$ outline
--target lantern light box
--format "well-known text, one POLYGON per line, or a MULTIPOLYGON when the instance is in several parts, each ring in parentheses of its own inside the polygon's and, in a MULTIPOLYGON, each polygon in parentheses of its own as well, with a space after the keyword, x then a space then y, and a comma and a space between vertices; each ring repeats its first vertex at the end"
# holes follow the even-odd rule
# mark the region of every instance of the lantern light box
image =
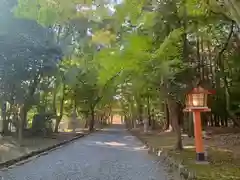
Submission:
POLYGON ((213 94, 207 90, 206 90, 200 86, 199 86, 195 88, 187 94, 186 99, 186 107, 185 111, 191 111, 193 109, 205 109, 207 112, 209 109, 207 105, 207 99, 209 94, 213 94))

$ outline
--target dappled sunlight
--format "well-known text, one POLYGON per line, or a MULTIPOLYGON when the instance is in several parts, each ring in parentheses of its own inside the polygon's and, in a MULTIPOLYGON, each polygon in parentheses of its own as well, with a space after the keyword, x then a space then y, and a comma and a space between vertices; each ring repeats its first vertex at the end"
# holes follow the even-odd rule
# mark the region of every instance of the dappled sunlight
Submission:
POLYGON ((126 146, 126 144, 115 142, 98 142, 100 141, 96 142, 96 144, 103 145, 117 146, 126 146))
POLYGON ((126 146, 126 144, 123 144, 115 142, 108 142, 110 143, 106 142, 105 144, 107 145, 114 146, 126 146))
POLYGON ((9 143, 5 143, 0 146, 4 146, 10 148, 15 148, 19 146, 19 145, 9 143))
POLYGON ((194 149, 196 147, 193 145, 186 145, 182 147, 185 149, 194 149))
POLYGON ((237 176, 229 175, 230 174, 226 175, 222 175, 222 173, 220 176, 225 179, 227 180, 228 179, 235 180, 239 180, 239 176, 235 175, 237 176))
POLYGON ((10 150, 11 147, 10 147, 3 145, 1 146, 0 147, 0 151, 6 151, 10 150))
POLYGON ((146 148, 146 146, 141 146, 139 147, 135 147, 132 149, 137 150, 145 150, 146 148))
POLYGON ((171 145, 167 146, 168 145, 162 145, 161 148, 166 149, 171 149, 175 146, 171 145))
POLYGON ((172 132, 172 129, 168 129, 163 132, 168 133, 172 132))
POLYGON ((114 131, 121 131, 118 129, 109 128, 105 128, 100 131, 106 132, 111 131, 111 132, 114 131))
MULTIPOLYGON (((65 153, 57 157, 66 157, 66 162, 58 168, 53 165, 50 171, 48 162, 44 161, 46 166, 35 166, 31 169, 24 169, 26 173, 36 170, 40 171, 41 179, 51 179, 51 175, 45 175, 45 170, 49 173, 64 173, 73 177, 72 169, 76 169, 76 179, 110 179, 101 175, 105 173, 111 177, 122 179, 162 179, 141 176, 156 171, 151 169, 134 170, 144 163, 141 159, 148 152, 160 153, 170 151, 183 162, 184 169, 189 169, 184 163, 195 164, 196 148, 200 158, 206 151, 207 159, 220 175, 228 162, 231 166, 234 160, 239 162, 240 154, 240 90, 240 65, 239 61, 240 37, 239 27, 240 21, 240 0, 197 1, 191 0, 187 1, 107 0, 97 1, 83 0, 4 0, 0 6, 1 42, 0 80, 1 118, 0 155, 6 159, 15 158, 34 152, 60 147, 65 153), (111 165, 112 161, 120 161, 125 158, 130 161, 129 165, 134 162, 134 167, 111 165), (112 169, 121 171, 129 176, 135 173, 139 178, 119 176, 112 169), (85 165, 93 160, 96 170, 85 165), (95 158, 97 153, 100 153, 99 159, 95 158), (123 168, 133 171, 128 173, 123 168)), ((212 169, 207 168, 206 177, 210 179, 212 169)))
POLYGON ((224 152, 228 152, 232 153, 233 151, 228 149, 222 148, 211 148, 215 151, 224 152))
MULTIPOLYGON (((161 132, 157 133, 158 136, 162 136, 171 137, 175 137, 176 136, 174 132, 170 131, 163 131, 165 132, 161 132)), ((156 135, 155 133, 154 135, 156 135)))
POLYGON ((143 145, 135 145, 127 144, 119 142, 113 141, 105 141, 107 142, 101 141, 89 141, 89 142, 85 144, 88 146, 98 146, 106 148, 111 148, 119 150, 136 151, 146 151, 146 147, 143 145))

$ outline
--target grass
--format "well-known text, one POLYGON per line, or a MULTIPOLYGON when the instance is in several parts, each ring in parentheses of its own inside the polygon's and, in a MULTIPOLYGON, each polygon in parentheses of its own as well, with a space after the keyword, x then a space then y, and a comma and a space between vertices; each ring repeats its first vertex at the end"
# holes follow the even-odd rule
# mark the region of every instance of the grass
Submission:
POLYGON ((175 134, 170 132, 166 132, 158 133, 154 132, 150 134, 143 134, 140 130, 136 130, 132 132, 143 141, 154 147, 168 151, 169 155, 178 161, 182 162, 189 170, 196 172, 198 180, 240 180, 240 157, 235 157, 232 152, 224 150, 223 149, 209 146, 208 149, 208 158, 209 164, 201 165, 203 164, 196 164, 195 157, 196 157, 194 143, 193 141, 185 140, 183 137, 184 150, 180 152, 174 151, 174 147, 176 140, 175 134))
POLYGON ((239 180, 240 178, 240 159, 234 159, 232 153, 215 149, 211 148, 208 150, 209 160, 209 164, 205 165, 197 164, 195 162, 195 149, 190 148, 192 149, 185 149, 181 152, 175 152, 172 150, 169 151, 169 154, 176 159, 182 161, 184 165, 186 165, 188 169, 195 171, 197 174, 198 179, 203 180, 239 180))

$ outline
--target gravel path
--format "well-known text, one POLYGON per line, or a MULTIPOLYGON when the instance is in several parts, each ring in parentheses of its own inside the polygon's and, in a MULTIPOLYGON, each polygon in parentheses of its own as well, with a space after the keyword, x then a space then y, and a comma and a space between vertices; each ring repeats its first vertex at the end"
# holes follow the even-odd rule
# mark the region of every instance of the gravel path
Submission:
POLYGON ((0 171, 0 180, 167 180, 167 174, 164 169, 164 166, 158 163, 154 157, 148 154, 143 148, 143 144, 134 137, 129 134, 128 132, 121 128, 110 128, 103 131, 92 134, 64 147, 58 149, 38 158, 34 159, 27 163, 8 170, 0 171))

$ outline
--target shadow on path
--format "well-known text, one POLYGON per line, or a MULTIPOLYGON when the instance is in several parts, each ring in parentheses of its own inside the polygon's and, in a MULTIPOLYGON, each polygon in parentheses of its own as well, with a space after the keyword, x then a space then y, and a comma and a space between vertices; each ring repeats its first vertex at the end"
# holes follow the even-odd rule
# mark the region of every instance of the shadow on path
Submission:
POLYGON ((143 144, 130 134, 126 130, 124 125, 114 125, 107 128, 102 131, 94 133, 69 145, 51 152, 44 156, 40 157, 20 166, 4 171, 0 171, 0 179, 3 180, 50 180, 166 180, 167 174, 164 169, 164 165, 157 161, 153 156, 149 155, 143 147, 143 144))

